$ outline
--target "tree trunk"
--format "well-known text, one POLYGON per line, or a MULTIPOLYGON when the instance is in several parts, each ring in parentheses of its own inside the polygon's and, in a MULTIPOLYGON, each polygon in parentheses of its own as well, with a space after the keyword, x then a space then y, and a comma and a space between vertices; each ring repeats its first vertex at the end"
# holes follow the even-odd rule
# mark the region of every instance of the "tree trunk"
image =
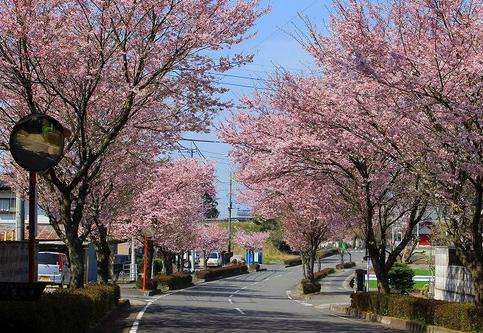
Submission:
POLYGON ((66 245, 68 250, 70 263, 71 277, 71 282, 70 287, 73 289, 83 288, 84 284, 85 271, 84 264, 84 252, 82 242, 76 234, 72 234, 71 228, 66 228, 66 245))
POLYGON ((103 225, 99 224, 97 227, 98 239, 94 241, 94 245, 96 249, 97 259, 97 272, 100 279, 103 283, 108 283, 110 278, 110 262, 111 250, 108 243, 107 236, 107 228, 103 225))
POLYGON ((172 275, 173 273, 173 257, 172 253, 164 251, 163 252, 162 250, 161 255, 163 262, 163 270, 164 274, 168 275, 172 275))
POLYGON ((205 272, 206 271, 208 267, 207 266, 207 252, 205 251, 203 251, 204 268, 205 272))
POLYGON ((300 254, 302 262, 302 266, 303 274, 304 278, 307 278, 307 262, 305 254, 300 253, 302 254, 300 254))
POLYGON ((480 264, 473 267, 470 270, 471 275, 474 289, 475 300, 475 304, 478 309, 482 314, 483 312, 483 266, 480 262, 480 264))
MULTIPOLYGON (((377 280, 378 284, 378 291, 385 294, 389 294, 390 290, 389 281, 387 272, 388 272, 387 266, 385 262, 385 256, 380 257, 378 251, 373 249, 369 249, 369 251, 372 263, 377 280), (376 253, 374 256, 374 252, 376 253)), ((391 266, 392 268, 392 263, 391 266)))
POLYGON ((315 280, 314 273, 315 258, 315 254, 316 253, 312 252, 308 254, 307 267, 307 277, 309 280, 313 282, 315 280))
POLYGON ((151 275, 153 262, 154 249, 154 245, 152 240, 148 239, 147 243, 148 247, 147 256, 147 272, 148 282, 152 277, 151 275))

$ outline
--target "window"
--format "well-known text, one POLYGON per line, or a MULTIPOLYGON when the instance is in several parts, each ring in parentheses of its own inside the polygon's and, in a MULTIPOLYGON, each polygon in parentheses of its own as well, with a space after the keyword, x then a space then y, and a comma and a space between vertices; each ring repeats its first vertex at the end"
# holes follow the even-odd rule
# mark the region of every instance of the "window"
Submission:
POLYGON ((210 259, 217 259, 219 258, 219 254, 215 252, 211 253, 208 257, 210 259))
POLYGON ((0 198, 0 212, 15 212, 15 204, 16 206, 15 198, 0 198))

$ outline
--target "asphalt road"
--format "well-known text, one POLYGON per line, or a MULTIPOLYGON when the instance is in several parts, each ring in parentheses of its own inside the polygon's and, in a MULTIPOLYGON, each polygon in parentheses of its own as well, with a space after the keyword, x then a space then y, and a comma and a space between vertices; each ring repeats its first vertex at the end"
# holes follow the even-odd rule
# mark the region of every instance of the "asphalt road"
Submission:
MULTIPOLYGON (((138 305, 124 324, 124 332, 134 333, 139 332, 395 332, 381 325, 369 323, 331 313, 328 308, 316 307, 306 302, 290 299, 287 294, 297 283, 301 277, 301 266, 289 268, 273 267, 268 270, 205 283, 170 294, 134 300, 138 305)), ((334 289, 334 293, 344 294, 341 289, 334 289)), ((326 260, 326 265, 330 261, 335 261, 333 257, 326 260)))

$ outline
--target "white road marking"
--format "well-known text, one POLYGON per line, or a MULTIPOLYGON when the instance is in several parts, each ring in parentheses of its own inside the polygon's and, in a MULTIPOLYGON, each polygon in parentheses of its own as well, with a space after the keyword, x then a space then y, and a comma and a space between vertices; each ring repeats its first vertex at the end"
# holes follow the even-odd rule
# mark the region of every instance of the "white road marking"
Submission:
POLYGON ((230 304, 233 304, 232 299, 230 297, 229 300, 230 304))
POLYGON ((235 308, 239 313, 244 315, 245 313, 239 308, 235 308))
POLYGON ((298 303, 304 306, 313 306, 313 304, 308 303, 304 302, 300 302, 298 303))
POLYGON ((165 294, 160 295, 153 299, 149 300, 143 308, 137 315, 129 331, 129 333, 136 333, 138 329, 141 320, 145 312, 149 306, 160 299, 160 298, 169 296, 178 292, 180 292, 184 290, 188 290, 196 287, 205 283, 201 283, 197 285, 196 285, 183 289, 175 290, 165 294))
POLYGON ((293 299, 290 294, 291 293, 288 289, 286 292, 288 299, 293 300, 293 299))

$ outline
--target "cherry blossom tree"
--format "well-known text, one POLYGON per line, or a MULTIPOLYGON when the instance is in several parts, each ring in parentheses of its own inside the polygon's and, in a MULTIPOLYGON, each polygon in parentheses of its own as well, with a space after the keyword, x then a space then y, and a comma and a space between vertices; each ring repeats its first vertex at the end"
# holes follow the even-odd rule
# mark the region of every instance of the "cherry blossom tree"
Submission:
MULTIPOLYGON (((326 81, 318 77, 302 77, 283 73, 272 80, 274 91, 245 101, 246 110, 237 115, 232 123, 224 128, 224 139, 235 146, 233 157, 240 167, 239 178, 249 187, 259 183, 262 187, 278 179, 270 188, 277 190, 300 179, 307 184, 299 188, 321 195, 326 187, 333 196, 338 198, 336 206, 343 207, 344 219, 359 224, 366 237, 368 250, 382 291, 389 292, 388 273, 400 253, 412 237, 412 230, 427 213, 427 203, 421 192, 422 185, 418 175, 410 173, 388 154, 394 148, 389 144, 372 145, 366 141, 365 132, 374 142, 382 136, 368 124, 357 120, 359 115, 364 113, 353 100, 344 98, 330 80, 326 81), (402 242, 392 250, 387 248, 387 236, 391 226, 401 221, 406 226, 402 242)), ((385 131, 391 131, 399 123, 387 118, 380 126, 385 131)), ((305 221, 314 221, 311 217, 305 221)), ((303 209, 303 204, 296 209, 303 209)), ((301 198, 308 197, 302 193, 301 198)))
POLYGON ((388 144, 392 147, 384 152, 420 178, 421 182, 427 184, 433 207, 444 211, 448 234, 456 247, 458 256, 471 273, 475 288, 476 303, 480 308, 483 303, 483 273, 482 178, 483 172, 482 133, 481 74, 483 29, 482 24, 483 6, 481 2, 444 0, 432 1, 406 1, 391 1, 384 5, 377 5, 364 1, 351 1, 347 3, 337 3, 335 13, 331 19, 331 35, 320 34, 315 27, 311 28, 311 41, 306 45, 336 88, 345 99, 357 103, 359 109, 364 110, 355 120, 373 131, 359 133, 370 145, 388 144), (388 130, 383 124, 392 120, 398 125, 388 130), (380 133, 376 140, 369 135, 375 132, 380 133))
POLYGON ((263 248, 265 242, 271 234, 268 232, 251 232, 251 233, 240 230, 235 236, 235 242, 246 249, 247 251, 251 251, 260 250, 263 248))
POLYGON ((113 234, 113 225, 118 221, 133 213, 133 207, 134 201, 144 187, 144 183, 150 176, 152 170, 156 165, 152 152, 146 151, 141 147, 132 145, 120 147, 109 157, 110 161, 103 161, 103 165, 88 196, 84 216, 83 228, 90 229, 89 237, 96 249, 98 275, 103 282, 107 283, 111 276, 110 268, 111 256, 110 242, 116 239, 113 234))
POLYGON ((318 251, 321 243, 345 228, 349 222, 344 217, 344 208, 329 186, 327 180, 323 186, 323 181, 313 178, 309 180, 304 177, 279 177, 268 179, 262 182, 250 183, 250 189, 244 192, 241 199, 254 207, 256 213, 266 218, 274 218, 281 221, 284 240, 295 251, 299 252, 302 259, 304 277, 314 281, 314 267, 318 257, 318 251))
POLYGON ((121 238, 128 238, 135 236, 140 239, 149 234, 152 245, 157 247, 164 260, 164 266, 167 274, 171 274, 173 254, 179 254, 196 247, 197 239, 197 232, 199 225, 203 219, 206 208, 204 198, 204 194, 214 195, 214 171, 213 166, 204 164, 195 160, 177 160, 162 163, 152 170, 152 176, 144 185, 141 192, 134 200, 132 207, 135 214, 130 213, 114 225, 115 234, 121 238))
POLYGON ((215 112, 226 107, 227 103, 220 101, 218 93, 224 90, 216 86, 216 73, 244 63, 251 58, 238 55, 231 57, 215 57, 215 52, 241 42, 248 36, 247 31, 264 11, 257 9, 258 1, 155 0, 133 1, 110 0, 56 0, 22 1, 4 1, 0 5, 0 75, 1 93, 0 135, 2 148, 8 149, 8 136, 13 125, 20 117, 34 113, 46 113, 58 119, 72 134, 65 146, 65 157, 58 166, 41 175, 42 188, 47 188, 58 203, 57 210, 48 217, 60 237, 68 247, 72 273, 72 287, 82 287, 84 274, 82 241, 88 236, 81 231, 86 202, 94 181, 102 167, 102 159, 111 152, 113 143, 130 143, 131 137, 142 141, 146 138, 155 138, 154 142, 162 142, 166 135, 176 139, 181 131, 197 131, 205 129, 215 112))
POLYGON ((195 245, 196 244, 195 248, 203 253, 204 263, 204 269, 207 270, 207 258, 209 253, 216 251, 220 251, 226 247, 228 243, 229 236, 227 230, 218 224, 210 223, 211 224, 200 225, 197 230, 195 245))

